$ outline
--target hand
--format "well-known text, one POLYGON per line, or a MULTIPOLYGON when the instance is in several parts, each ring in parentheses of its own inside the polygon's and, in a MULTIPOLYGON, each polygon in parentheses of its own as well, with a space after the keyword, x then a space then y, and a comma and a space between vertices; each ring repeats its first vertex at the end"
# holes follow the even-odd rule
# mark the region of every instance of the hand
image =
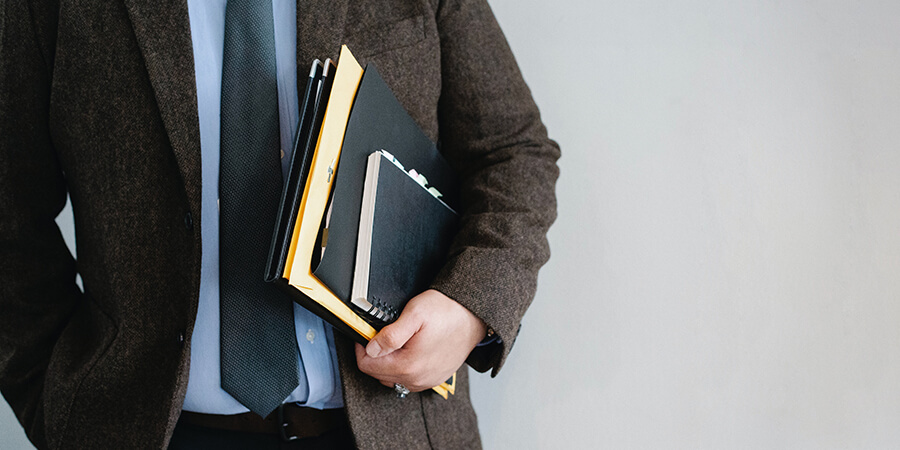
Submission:
POLYGON ((393 387, 394 383, 400 383, 413 392, 427 390, 444 382, 462 365, 469 354, 486 335, 486 325, 467 309, 452 299, 435 290, 428 290, 411 299, 395 322, 383 328, 369 343, 365 348, 356 343, 357 364, 361 371, 377 379, 386 386, 393 387))

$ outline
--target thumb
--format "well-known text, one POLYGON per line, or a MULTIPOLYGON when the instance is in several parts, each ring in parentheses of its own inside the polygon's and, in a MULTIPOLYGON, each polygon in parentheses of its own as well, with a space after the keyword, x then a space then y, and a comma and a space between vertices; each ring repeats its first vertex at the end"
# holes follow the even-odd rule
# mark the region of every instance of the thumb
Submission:
POLYGON ((417 320, 413 315, 408 315, 401 314, 397 321, 383 328, 376 335, 366 346, 366 352, 368 356, 374 358, 387 355, 402 347, 421 327, 421 321, 417 320))

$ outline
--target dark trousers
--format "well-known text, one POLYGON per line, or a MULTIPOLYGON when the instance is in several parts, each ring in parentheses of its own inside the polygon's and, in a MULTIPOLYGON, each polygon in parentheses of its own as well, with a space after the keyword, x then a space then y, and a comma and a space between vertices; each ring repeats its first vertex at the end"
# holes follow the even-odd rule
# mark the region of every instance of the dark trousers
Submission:
POLYGON ((315 437, 309 437, 286 442, 278 434, 242 432, 211 428, 179 422, 176 427, 169 446, 169 450, 190 450, 207 449, 226 450, 253 449, 332 450, 356 449, 348 424, 315 437))

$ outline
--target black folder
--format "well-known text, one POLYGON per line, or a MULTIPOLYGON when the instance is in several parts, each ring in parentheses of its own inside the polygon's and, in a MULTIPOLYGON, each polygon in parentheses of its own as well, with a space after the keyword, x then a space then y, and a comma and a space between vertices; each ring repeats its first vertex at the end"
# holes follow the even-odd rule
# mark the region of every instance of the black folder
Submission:
POLYGON ((366 68, 355 99, 342 146, 336 177, 325 249, 318 266, 313 273, 320 281, 330 288, 335 295, 346 303, 350 304, 363 188, 368 157, 371 153, 383 149, 391 153, 408 168, 412 168, 427 176, 429 183, 443 194, 442 200, 452 208, 458 210, 458 181, 456 175, 431 141, 409 115, 383 80, 374 65, 370 63, 366 68))
POLYGON ((335 65, 329 58, 323 63, 316 58, 312 65, 299 111, 300 115, 297 133, 295 139, 288 176, 285 181, 265 273, 265 280, 271 282, 281 279, 285 265, 285 261, 290 244, 290 240, 297 217, 298 208, 306 182, 329 96, 334 79, 335 65))

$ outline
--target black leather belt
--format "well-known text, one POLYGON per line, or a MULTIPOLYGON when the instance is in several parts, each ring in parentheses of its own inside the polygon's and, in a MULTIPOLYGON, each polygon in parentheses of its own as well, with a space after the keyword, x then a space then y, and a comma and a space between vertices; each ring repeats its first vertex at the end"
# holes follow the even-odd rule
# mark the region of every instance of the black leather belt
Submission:
POLYGON ((253 413, 246 413, 234 415, 224 415, 206 414, 187 411, 182 411, 179 422, 184 424, 240 432, 278 434, 284 441, 319 436, 330 431, 343 427, 349 429, 344 408, 320 410, 297 406, 293 404, 284 404, 264 419, 253 413))

